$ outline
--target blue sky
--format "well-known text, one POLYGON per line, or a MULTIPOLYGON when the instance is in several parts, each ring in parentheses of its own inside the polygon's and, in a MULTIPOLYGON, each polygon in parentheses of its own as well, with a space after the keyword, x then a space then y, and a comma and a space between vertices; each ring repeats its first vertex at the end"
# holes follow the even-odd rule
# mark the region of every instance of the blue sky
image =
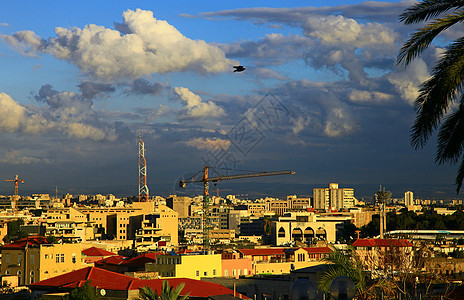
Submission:
MULTIPOLYGON (((148 181, 152 196, 179 193, 176 183, 179 178, 200 169, 205 162, 217 167, 262 171, 293 169, 297 175, 267 178, 220 184, 225 189, 259 195, 312 194, 312 188, 338 181, 341 187, 355 187, 358 196, 370 196, 382 184, 399 197, 407 190, 413 190, 418 197, 453 197, 454 166, 435 166, 433 139, 424 150, 416 151, 409 144, 409 129, 414 119, 413 101, 421 82, 426 79, 441 49, 435 45, 406 69, 394 66, 398 49, 413 29, 398 23, 398 15, 413 2, 309 1, 172 1, 168 3, 149 1, 89 1, 69 2, 1 1, 0 6, 0 112, 4 119, 0 121, 0 178, 12 178, 17 174, 26 181, 21 187, 24 193, 42 192, 53 193, 58 185, 59 193, 114 193, 120 195, 135 195, 137 191, 137 132, 142 130, 147 149, 148 181), (232 66, 241 63, 248 69, 244 73, 232 73, 232 66)), ((0 192, 7 195, 14 189, 5 181, 0 187, 0 192)), ((456 33, 451 31, 444 36, 445 41, 456 33)))

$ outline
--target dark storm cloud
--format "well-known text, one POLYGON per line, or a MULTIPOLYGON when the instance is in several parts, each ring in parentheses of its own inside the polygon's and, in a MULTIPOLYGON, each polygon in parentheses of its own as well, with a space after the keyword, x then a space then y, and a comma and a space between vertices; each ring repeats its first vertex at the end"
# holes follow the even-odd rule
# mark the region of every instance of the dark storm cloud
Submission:
POLYGON ((141 95, 159 95, 163 90, 163 85, 159 83, 151 83, 147 80, 143 79, 137 79, 133 81, 130 92, 141 95))
POLYGON ((93 99, 94 97, 103 93, 112 93, 116 90, 112 84, 95 82, 88 81, 84 81, 79 85, 78 86, 82 93, 82 96, 87 99, 93 99))

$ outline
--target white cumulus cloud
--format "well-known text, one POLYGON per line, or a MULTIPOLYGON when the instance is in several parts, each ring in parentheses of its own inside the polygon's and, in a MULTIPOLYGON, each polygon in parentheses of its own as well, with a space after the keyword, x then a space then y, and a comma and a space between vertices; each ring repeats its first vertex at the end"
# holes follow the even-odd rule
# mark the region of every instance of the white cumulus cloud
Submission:
POLYGON ((138 78, 146 74, 188 71, 193 71, 201 73, 220 72, 229 70, 230 66, 238 62, 226 58, 222 50, 201 40, 193 40, 184 36, 176 28, 165 21, 156 19, 151 11, 138 9, 123 12, 123 24, 116 24, 117 30, 91 24, 81 29, 75 27, 70 29, 61 27, 55 28, 56 36, 46 40, 31 31, 23 31, 10 35, 2 35, 3 40, 27 54, 47 53, 59 58, 73 63, 82 71, 96 77, 108 80, 126 78, 138 78))
POLYGON ((303 29, 305 35, 316 38, 324 44, 338 44, 342 43, 347 44, 351 44, 357 47, 363 47, 374 44, 393 45, 397 34, 391 29, 379 23, 372 23, 362 24, 353 19, 344 17, 339 15, 340 16, 331 16, 316 18, 309 18, 303 29))
POLYGON ((188 89, 183 87, 175 87, 174 90, 177 95, 184 103, 185 108, 181 112, 180 117, 181 119, 186 118, 198 119, 205 118, 215 118, 220 117, 225 115, 224 109, 221 108, 211 101, 205 102, 201 99, 201 97, 195 94, 188 89))
POLYGON ((210 150, 219 149, 228 150, 230 146, 230 141, 228 140, 217 138, 195 138, 184 143, 189 146, 194 147, 200 150, 210 150))

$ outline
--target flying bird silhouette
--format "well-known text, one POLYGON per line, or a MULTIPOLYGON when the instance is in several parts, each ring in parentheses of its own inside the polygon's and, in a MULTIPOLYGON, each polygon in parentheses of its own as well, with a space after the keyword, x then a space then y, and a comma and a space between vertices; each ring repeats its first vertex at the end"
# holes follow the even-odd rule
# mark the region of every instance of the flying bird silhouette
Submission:
POLYGON ((241 72, 245 70, 246 68, 240 65, 238 66, 233 66, 233 68, 236 69, 232 72, 241 72))

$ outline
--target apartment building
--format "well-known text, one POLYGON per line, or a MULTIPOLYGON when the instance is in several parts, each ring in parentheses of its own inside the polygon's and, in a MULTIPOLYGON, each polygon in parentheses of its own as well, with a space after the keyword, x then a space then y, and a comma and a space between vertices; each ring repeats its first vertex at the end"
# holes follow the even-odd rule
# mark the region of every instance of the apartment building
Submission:
POLYGON ((404 198, 404 202, 406 207, 413 205, 415 205, 416 204, 414 200, 413 192, 412 191, 408 191, 406 192, 405 193, 404 198))
POLYGON ((313 191, 314 209, 324 210, 333 209, 337 210, 350 208, 355 206, 354 188, 339 188, 338 183, 330 183, 328 188, 314 188, 313 191))
POLYGON ((164 205, 157 205, 151 214, 145 214, 141 223, 141 227, 137 231, 135 236, 136 242, 136 246, 150 246, 160 241, 165 241, 167 246, 174 246, 178 245, 178 213, 164 205))
POLYGON ((39 236, 22 239, 10 244, 4 245, 1 248, 2 257, 1 262, 1 275, 11 275, 18 276, 19 285, 29 284, 56 276, 86 267, 82 260, 80 244, 51 244, 47 242, 46 238, 39 236))

